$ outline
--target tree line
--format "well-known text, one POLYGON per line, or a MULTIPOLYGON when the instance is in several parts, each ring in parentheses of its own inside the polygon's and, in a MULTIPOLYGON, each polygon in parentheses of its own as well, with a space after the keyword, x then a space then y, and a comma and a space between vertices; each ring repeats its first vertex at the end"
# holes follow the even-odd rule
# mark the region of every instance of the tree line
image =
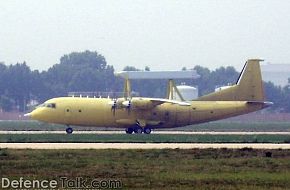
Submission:
MULTIPOLYGON (((105 57, 95 51, 85 51, 83 52, 73 52, 67 55, 63 55, 60 59, 59 63, 54 65, 46 71, 31 70, 29 66, 25 62, 12 65, 6 65, 0 62, 0 108, 5 111, 10 111, 14 109, 21 111, 25 111, 31 100, 41 102, 54 97, 67 96, 69 92, 75 91, 86 92, 97 92, 101 91, 112 92, 120 92, 123 88, 123 79, 114 76, 114 70, 113 66, 107 64, 105 57)), ((177 84, 184 82, 189 85, 198 86, 200 96, 211 92, 218 86, 232 84, 236 83, 239 73, 232 67, 220 67, 213 71, 201 66, 195 66, 194 68, 201 77, 194 80, 176 80, 177 84)), ((290 91, 288 87, 275 86, 272 82, 265 82, 265 92, 267 96, 267 100, 275 103, 270 110, 281 112, 290 112, 290 91)), ((132 80, 132 89, 137 92, 142 96, 153 97, 165 97, 167 80, 132 80)), ((127 66, 122 70, 133 71, 142 70, 142 69, 131 66, 127 66)), ((143 70, 151 71, 150 68, 146 66, 143 70)), ((181 68, 183 71, 187 68, 181 68)))

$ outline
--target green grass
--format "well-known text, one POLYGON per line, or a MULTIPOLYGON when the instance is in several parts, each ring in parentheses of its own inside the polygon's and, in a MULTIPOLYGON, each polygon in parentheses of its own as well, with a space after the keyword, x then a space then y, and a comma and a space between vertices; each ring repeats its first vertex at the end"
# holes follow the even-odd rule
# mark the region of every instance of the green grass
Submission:
POLYGON ((281 131, 290 132, 290 123, 288 122, 252 122, 250 121, 242 123, 240 122, 227 122, 220 121, 216 122, 212 122, 196 125, 187 126, 182 128, 178 128, 178 130, 193 131, 278 131, 276 132, 281 131))
POLYGON ((206 149, 202 150, 198 149, 186 150, 120 150, 9 150, 5 149, 0 151, 0 177, 17 178, 21 177, 37 179, 57 179, 61 176, 72 178, 78 177, 110 179, 121 179, 124 189, 288 189, 290 186, 290 150, 281 150, 227 149, 206 149), (271 158, 265 157, 265 153, 270 151, 273 153, 271 158))
POLYGON ((131 142, 150 143, 186 143, 246 143, 290 143, 290 135, 213 135, 203 134, 199 135, 169 134, 156 134, 146 135, 144 134, 140 135, 132 134, 134 135, 122 134, 74 134, 70 135, 64 134, 0 134, 0 142, 101 142, 118 142, 127 143, 131 142))
MULTIPOLYGON (((248 122, 249 123, 231 122, 226 122, 220 121, 218 122, 213 122, 202 124, 188 126, 180 128, 176 128, 166 129, 164 130, 174 130, 195 131, 281 131, 290 132, 290 122, 258 122, 254 123, 248 122)), ((65 130, 66 126, 62 125, 53 124, 49 124, 35 121, 0 121, 0 130, 50 130, 48 131, 57 130, 65 130)), ((92 127, 88 127, 72 126, 76 130, 125 130, 123 129, 101 128, 92 127)))

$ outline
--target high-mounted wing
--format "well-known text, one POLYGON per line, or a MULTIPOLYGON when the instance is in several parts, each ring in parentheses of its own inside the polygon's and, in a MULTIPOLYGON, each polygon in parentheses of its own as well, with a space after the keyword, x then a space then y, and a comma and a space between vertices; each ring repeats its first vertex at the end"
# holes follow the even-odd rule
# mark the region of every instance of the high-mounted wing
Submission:
POLYGON ((174 100, 164 99, 159 99, 149 98, 150 101, 156 106, 156 105, 160 105, 164 103, 179 104, 177 105, 184 106, 189 106, 192 104, 185 102, 178 101, 174 100))
POLYGON ((142 109, 140 110, 152 109, 157 106, 165 103, 176 104, 180 105, 181 106, 188 106, 192 105, 190 103, 173 100, 165 99, 152 98, 148 98, 134 97, 136 98, 127 99, 127 100, 123 98, 118 99, 108 103, 111 105, 112 105, 112 109, 124 108, 131 109, 142 109))
POLYGON ((139 109, 151 109, 155 107, 156 106, 166 103, 177 104, 181 106, 188 106, 192 105, 186 102, 183 102, 179 101, 166 99, 150 98, 132 98, 131 100, 127 100, 122 103, 122 105, 128 108, 139 109))

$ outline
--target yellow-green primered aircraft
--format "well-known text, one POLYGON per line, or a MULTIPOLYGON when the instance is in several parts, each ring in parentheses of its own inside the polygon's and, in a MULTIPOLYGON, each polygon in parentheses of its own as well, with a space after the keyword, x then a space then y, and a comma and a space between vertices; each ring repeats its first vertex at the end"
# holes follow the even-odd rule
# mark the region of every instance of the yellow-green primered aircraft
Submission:
POLYGON ((262 78, 260 68, 259 59, 249 59, 246 63, 236 84, 225 89, 211 93, 189 102, 173 100, 170 96, 170 92, 175 85, 170 79, 168 85, 167 98, 163 99, 140 97, 130 97, 131 88, 129 79, 125 80, 124 97, 116 99, 104 98, 61 97, 51 99, 39 106, 32 112, 24 115, 36 120, 51 123, 68 125, 66 131, 69 135, 73 130, 70 126, 76 125, 83 126, 124 128, 127 134, 138 133, 150 134, 152 129, 170 128, 179 127, 227 118, 263 109, 271 105, 273 103, 265 101, 262 78))

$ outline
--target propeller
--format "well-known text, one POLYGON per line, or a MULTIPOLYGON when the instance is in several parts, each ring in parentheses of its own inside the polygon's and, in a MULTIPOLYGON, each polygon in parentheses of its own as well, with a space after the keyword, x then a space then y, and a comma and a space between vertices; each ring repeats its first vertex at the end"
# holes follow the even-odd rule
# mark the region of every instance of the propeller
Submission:
POLYGON ((117 101, 118 100, 114 99, 109 103, 112 107, 111 106, 111 111, 113 111, 113 115, 115 116, 115 114, 117 106, 117 101))
POLYGON ((129 100, 127 100, 123 102, 122 103, 122 104, 127 110, 129 115, 131 111, 131 105, 132 107, 131 100, 130 98, 129 100))
POLYGON ((121 108, 121 107, 126 109, 128 112, 129 115, 131 111, 131 108, 132 104, 131 99, 126 100, 118 99, 113 99, 113 100, 109 102, 109 105, 111 105, 111 111, 113 111, 113 115, 115 116, 116 109, 121 108))

